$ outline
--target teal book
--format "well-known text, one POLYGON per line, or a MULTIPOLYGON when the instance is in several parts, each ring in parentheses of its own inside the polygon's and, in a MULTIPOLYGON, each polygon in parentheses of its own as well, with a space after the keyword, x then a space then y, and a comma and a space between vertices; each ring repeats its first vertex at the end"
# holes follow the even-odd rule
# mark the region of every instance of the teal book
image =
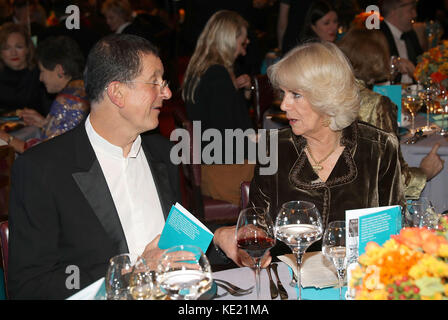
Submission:
POLYGON ((159 249, 167 249, 173 246, 180 245, 195 245, 201 248, 201 249, 205 254, 214 236, 212 232, 200 221, 186 209, 178 203, 172 206, 159 240, 159 249))
POLYGON ((398 125, 401 126, 402 103, 402 89, 401 85, 383 85, 377 86, 377 85, 373 87, 373 91, 385 96, 389 97, 392 102, 396 105, 398 109, 397 112, 397 117, 398 125))
POLYGON ((362 255, 365 251, 366 244, 372 241, 381 246, 394 235, 398 234, 401 230, 402 222, 401 207, 397 205, 395 206, 380 207, 352 210, 346 210, 346 242, 348 248, 353 249, 353 247, 357 246, 358 256, 362 255))

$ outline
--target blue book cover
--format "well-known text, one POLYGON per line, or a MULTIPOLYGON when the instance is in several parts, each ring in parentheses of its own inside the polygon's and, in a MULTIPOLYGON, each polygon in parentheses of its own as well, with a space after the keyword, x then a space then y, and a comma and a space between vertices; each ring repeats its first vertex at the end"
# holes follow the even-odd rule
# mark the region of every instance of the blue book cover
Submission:
POLYGON ((212 232, 201 222, 177 202, 171 209, 167 219, 158 244, 160 249, 167 249, 173 246, 180 245, 195 245, 201 248, 204 253, 206 252, 214 236, 212 232))
POLYGON ((373 91, 385 96, 389 97, 390 100, 397 105, 398 110, 397 111, 397 117, 398 125, 401 126, 402 103, 402 89, 401 85, 383 85, 379 86, 375 86, 373 87, 373 91))
POLYGON ((358 252, 358 256, 364 254, 367 243, 371 241, 375 242, 380 246, 390 239, 391 235, 395 235, 399 233, 401 229, 402 218, 401 213, 401 207, 397 205, 393 206, 350 210, 346 210, 346 237, 347 247, 357 246, 358 252))

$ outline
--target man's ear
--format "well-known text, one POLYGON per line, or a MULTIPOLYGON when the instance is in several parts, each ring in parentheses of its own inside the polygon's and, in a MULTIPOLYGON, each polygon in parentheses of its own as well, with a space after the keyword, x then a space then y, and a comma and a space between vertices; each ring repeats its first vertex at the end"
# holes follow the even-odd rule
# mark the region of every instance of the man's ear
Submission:
POLYGON ((106 91, 107 94, 112 103, 116 105, 117 107, 122 108, 124 107, 124 91, 123 84, 117 81, 114 81, 109 84, 106 91))

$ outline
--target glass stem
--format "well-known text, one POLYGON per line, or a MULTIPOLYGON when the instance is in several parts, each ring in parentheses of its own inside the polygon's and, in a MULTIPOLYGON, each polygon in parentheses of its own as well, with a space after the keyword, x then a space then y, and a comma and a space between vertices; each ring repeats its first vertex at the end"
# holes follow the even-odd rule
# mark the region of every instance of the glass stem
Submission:
POLYGON ((411 114, 412 122, 412 133, 415 133, 415 115, 413 114, 411 114))
POLYGON ((256 288, 257 300, 260 300, 261 282, 260 279, 260 271, 261 267, 260 263, 261 259, 255 259, 255 278, 256 288))
POLYGON ((429 125, 429 121, 430 109, 430 105, 431 104, 427 103, 427 116, 426 127, 429 131, 430 126, 429 125))
POLYGON ((338 281, 339 285, 339 300, 342 300, 342 291, 343 283, 345 276, 345 269, 341 269, 337 270, 338 281))
POLYGON ((297 280, 298 292, 298 300, 301 300, 301 288, 302 290, 301 281, 301 268, 302 264, 303 252, 302 251, 297 249, 295 252, 294 251, 297 261, 297 274, 298 282, 297 280))

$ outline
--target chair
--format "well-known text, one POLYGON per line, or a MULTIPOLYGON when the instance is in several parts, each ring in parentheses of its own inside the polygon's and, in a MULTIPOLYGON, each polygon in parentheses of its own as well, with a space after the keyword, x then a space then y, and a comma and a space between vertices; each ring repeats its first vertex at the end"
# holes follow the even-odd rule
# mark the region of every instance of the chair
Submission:
POLYGON ((182 167, 185 179, 185 189, 187 193, 187 197, 190 202, 188 206, 191 211, 201 220, 205 222, 220 224, 236 223, 240 210, 239 206, 233 204, 225 201, 213 199, 213 198, 203 195, 201 189, 201 164, 193 164, 193 123, 187 118, 185 110, 183 107, 178 107, 173 111, 174 120, 176 127, 185 129, 188 131, 190 138, 190 159, 189 164, 182 164, 182 167))
POLYGON ((262 128, 263 120, 263 115, 265 111, 273 105, 274 99, 274 91, 272 86, 268 79, 267 75, 263 75, 259 74, 252 77, 252 85, 254 89, 254 92, 252 96, 252 102, 254 106, 255 110, 255 121, 258 128, 262 128))
POLYGON ((7 281, 8 271, 8 246, 9 232, 8 221, 2 221, 4 222, 0 222, 0 247, 2 259, 2 264, 4 276, 5 289, 6 293, 6 297, 8 297, 7 281))
POLYGON ((247 207, 249 202, 249 198, 250 184, 252 182, 244 181, 241 184, 241 208, 243 209, 247 207))
POLYGON ((15 158, 15 152, 13 148, 7 145, 3 145, 5 146, 0 146, 0 221, 4 221, 7 220, 8 214, 9 199, 10 185, 10 174, 12 165, 15 158))

